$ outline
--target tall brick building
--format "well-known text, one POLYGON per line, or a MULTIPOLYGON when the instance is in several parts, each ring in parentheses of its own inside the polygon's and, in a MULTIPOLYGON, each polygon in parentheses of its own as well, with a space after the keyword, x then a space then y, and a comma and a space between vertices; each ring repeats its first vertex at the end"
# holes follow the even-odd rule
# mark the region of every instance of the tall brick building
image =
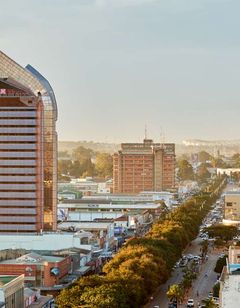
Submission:
POLYGON ((175 184, 175 144, 171 143, 153 143, 153 140, 148 139, 144 139, 143 143, 125 143, 121 144, 121 150, 113 155, 113 193, 138 193, 144 191, 155 191, 170 190, 174 188, 175 184))

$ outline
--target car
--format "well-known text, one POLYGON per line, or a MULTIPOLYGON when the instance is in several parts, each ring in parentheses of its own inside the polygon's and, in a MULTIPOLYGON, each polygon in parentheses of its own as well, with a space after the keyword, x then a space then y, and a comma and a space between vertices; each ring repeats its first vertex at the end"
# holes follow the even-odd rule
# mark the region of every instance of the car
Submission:
POLYGON ((174 300, 170 302, 169 301, 168 308, 177 308, 178 304, 177 306, 177 302, 178 301, 174 300))
POLYGON ((202 258, 200 256, 194 256, 193 261, 198 261, 202 258))
POLYGON ((192 299, 188 299, 187 303, 187 307, 194 307, 194 300, 192 299))
POLYGON ((182 259, 179 265, 181 267, 185 267, 187 265, 188 261, 188 259, 182 259))
POLYGON ((191 260, 195 257, 191 254, 190 254, 186 255, 186 256, 188 260, 191 260))

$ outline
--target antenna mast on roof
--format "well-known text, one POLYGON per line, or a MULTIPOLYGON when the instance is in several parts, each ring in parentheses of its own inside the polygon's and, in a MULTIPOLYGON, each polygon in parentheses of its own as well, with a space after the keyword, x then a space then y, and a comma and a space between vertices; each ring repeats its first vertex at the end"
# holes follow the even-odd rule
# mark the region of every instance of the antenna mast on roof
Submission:
POLYGON ((145 138, 144 138, 146 141, 147 137, 147 124, 145 124, 145 138))
POLYGON ((160 127, 160 143, 163 144, 165 143, 165 135, 164 131, 162 127, 160 127))

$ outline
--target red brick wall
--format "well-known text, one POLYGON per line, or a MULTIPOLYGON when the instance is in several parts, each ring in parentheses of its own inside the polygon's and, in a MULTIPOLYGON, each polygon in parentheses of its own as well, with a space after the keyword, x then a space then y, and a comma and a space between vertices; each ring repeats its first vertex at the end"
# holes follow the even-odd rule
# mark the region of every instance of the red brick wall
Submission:
MULTIPOLYGON (((25 281, 27 281, 27 277, 36 277, 36 265, 20 264, 0 264, 0 275, 19 275, 24 274, 25 276, 25 281), (27 268, 31 268, 32 270, 33 271, 28 271, 24 270, 27 268)), ((35 281, 31 280, 32 281, 34 282, 35 281)))
POLYGON ((63 261, 55 263, 53 262, 48 262, 44 267, 44 286, 51 287, 49 286, 54 286, 55 284, 59 284, 60 279, 66 275, 67 275, 71 268, 71 258, 72 257, 68 256, 63 261), (52 273, 50 272, 53 267, 59 268, 60 270, 60 276, 57 277, 50 274, 52 273))

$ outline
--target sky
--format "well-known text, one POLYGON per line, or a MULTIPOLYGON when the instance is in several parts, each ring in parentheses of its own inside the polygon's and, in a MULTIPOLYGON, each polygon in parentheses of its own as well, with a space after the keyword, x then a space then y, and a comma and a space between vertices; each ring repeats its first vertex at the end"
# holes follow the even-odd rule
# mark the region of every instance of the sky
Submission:
POLYGON ((239 139, 240 123, 239 119, 240 111, 240 20, 239 16, 240 0, 20 0, 0 0, 0 49, 23 66, 30 64, 40 71, 50 82, 56 94, 58 105, 58 121, 57 125, 59 140, 82 140, 108 142, 137 142, 143 139, 146 125, 147 129, 147 137, 159 141, 180 142, 184 139, 239 139))

